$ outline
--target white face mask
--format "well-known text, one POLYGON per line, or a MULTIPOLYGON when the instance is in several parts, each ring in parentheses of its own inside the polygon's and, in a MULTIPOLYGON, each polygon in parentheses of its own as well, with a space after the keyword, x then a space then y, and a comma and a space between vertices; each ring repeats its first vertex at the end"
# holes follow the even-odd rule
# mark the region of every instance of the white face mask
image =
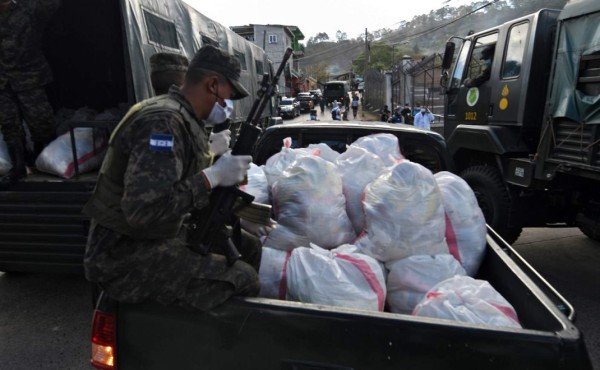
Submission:
POLYGON ((421 109, 421 113, 425 113, 427 111, 425 109, 421 109))
POLYGON ((225 107, 224 107, 216 101, 208 117, 205 121, 208 126, 212 126, 220 124, 224 122, 229 119, 232 113, 233 109, 233 102, 229 99, 224 99, 225 107))

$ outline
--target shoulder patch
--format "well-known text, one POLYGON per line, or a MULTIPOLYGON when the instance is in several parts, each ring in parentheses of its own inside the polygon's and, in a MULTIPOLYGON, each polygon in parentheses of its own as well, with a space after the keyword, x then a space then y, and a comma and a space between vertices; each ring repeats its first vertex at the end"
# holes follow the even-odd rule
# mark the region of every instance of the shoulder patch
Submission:
POLYGON ((149 143, 149 147, 150 151, 161 152, 172 152, 174 144, 173 135, 167 134, 152 134, 149 143))

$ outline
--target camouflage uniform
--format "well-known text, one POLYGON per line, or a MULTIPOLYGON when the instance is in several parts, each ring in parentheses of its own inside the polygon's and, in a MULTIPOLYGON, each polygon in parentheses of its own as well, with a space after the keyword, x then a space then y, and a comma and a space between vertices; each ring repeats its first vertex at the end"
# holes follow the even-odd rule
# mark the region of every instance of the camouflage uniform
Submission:
POLYGON ((239 247, 245 261, 237 260, 233 266, 228 266, 225 258, 218 254, 202 255, 189 250, 185 218, 194 208, 206 210, 210 193, 200 172, 210 164, 207 139, 208 135, 203 123, 193 118, 187 123, 185 117, 195 117, 192 107, 176 87, 172 87, 167 95, 151 99, 150 102, 168 99, 179 104, 181 110, 187 111, 183 115, 176 111, 165 111, 146 114, 144 107, 131 118, 131 123, 115 130, 111 139, 110 150, 120 150, 127 157, 125 161, 113 161, 112 166, 122 167, 122 187, 117 204, 101 200, 102 192, 112 186, 103 179, 110 166, 105 159, 94 194, 83 210, 93 218, 84 260, 86 279, 100 283, 109 296, 119 301, 138 302, 148 298, 166 304, 175 302, 205 310, 214 307, 233 295, 256 295, 259 290, 257 271, 260 263, 260 244, 256 238, 245 238, 239 247), (172 145, 170 150, 152 151, 152 138, 156 135, 169 135, 172 145), (125 217, 127 225, 107 227, 118 216, 125 217), (114 217, 106 216, 119 207, 114 217), (108 202, 110 209, 104 208, 108 202))
POLYGON ((21 121, 25 120, 31 133, 33 142, 47 142, 54 137, 54 120, 53 111, 48 101, 44 87, 52 81, 52 74, 49 66, 46 61, 42 51, 42 39, 44 27, 51 16, 60 5, 60 0, 27 0, 10 3, 8 11, 0 14, 0 124, 5 141, 10 145, 17 142, 22 142, 25 136, 21 121))

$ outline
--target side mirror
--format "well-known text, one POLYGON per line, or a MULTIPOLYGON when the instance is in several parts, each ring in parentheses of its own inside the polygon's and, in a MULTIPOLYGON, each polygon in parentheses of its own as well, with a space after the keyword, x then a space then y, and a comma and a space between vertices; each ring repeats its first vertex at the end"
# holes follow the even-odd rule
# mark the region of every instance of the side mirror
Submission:
POLYGON ((446 70, 450 68, 455 49, 456 46, 454 42, 448 41, 446 44, 444 55, 442 62, 442 69, 446 70))
POLYGON ((444 94, 447 89, 449 80, 449 73, 446 71, 444 71, 441 76, 440 79, 440 86, 442 87, 442 91, 444 94))

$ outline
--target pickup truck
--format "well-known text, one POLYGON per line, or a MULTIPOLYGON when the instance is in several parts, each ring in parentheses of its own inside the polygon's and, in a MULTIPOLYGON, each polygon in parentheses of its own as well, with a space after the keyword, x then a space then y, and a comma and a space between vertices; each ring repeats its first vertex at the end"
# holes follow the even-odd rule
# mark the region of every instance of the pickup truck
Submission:
MULTIPOLYGON (((262 298, 234 298, 207 313, 150 302, 135 304, 118 303, 101 293, 93 315, 92 334, 92 365, 100 369, 268 369, 291 370, 426 369, 592 369, 581 333, 573 324, 574 310, 538 273, 492 230, 488 229, 486 254, 476 278, 487 280, 514 306, 523 328, 519 329, 484 326, 384 312, 375 312, 262 298)), ((374 133, 392 133, 398 137, 402 153, 407 159, 422 164, 434 172, 452 169, 442 135, 402 124, 366 123, 311 121, 273 126, 264 131, 254 150, 254 162, 260 165, 281 149, 283 138, 292 137, 292 147, 304 147, 314 143, 325 143, 340 152, 359 137, 374 133)))

